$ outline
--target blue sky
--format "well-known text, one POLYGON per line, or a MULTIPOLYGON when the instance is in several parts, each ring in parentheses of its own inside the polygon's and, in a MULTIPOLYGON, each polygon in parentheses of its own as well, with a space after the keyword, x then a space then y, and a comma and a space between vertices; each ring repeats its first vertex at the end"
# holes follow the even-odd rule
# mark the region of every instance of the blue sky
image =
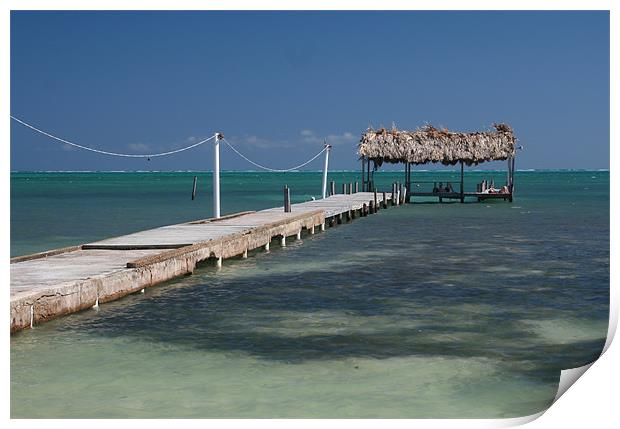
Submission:
MULTIPOLYGON (((330 160, 333 169, 358 169, 355 148, 361 134, 369 125, 413 129, 426 123, 466 131, 488 129, 494 121, 510 123, 524 148, 517 160, 518 168, 609 168, 609 14, 605 12, 200 12, 11 12, 11 114, 69 140, 111 151, 141 153, 174 149, 220 131, 243 152, 256 161, 279 169, 297 164, 321 150, 324 137, 334 146, 330 160)), ((212 153, 208 145, 178 155, 150 160, 113 158, 66 148, 13 122, 11 126, 11 170, 210 170, 212 153)), ((245 170, 252 167, 223 146, 222 169, 245 170)), ((489 163, 488 168, 504 168, 504 163, 489 163)), ((306 168, 321 169, 320 160, 306 168)))

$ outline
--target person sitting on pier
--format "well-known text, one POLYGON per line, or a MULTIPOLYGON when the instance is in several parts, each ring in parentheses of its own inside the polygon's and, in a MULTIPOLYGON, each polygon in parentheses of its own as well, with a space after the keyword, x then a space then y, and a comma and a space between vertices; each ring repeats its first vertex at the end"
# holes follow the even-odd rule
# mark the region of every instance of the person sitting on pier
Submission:
POLYGON ((433 189, 433 193, 440 193, 444 192, 443 182, 439 182, 438 186, 433 189))

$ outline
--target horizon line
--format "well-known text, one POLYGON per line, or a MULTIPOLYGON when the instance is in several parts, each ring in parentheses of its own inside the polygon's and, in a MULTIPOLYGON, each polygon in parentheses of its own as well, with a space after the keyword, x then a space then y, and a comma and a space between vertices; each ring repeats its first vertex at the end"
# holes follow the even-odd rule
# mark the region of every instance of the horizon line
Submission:
MULTIPOLYGON (((212 173, 212 170, 11 170, 10 174, 19 173, 212 173)), ((523 168, 514 170, 520 172, 577 172, 581 171, 586 172, 609 172, 610 168, 523 168)), ((276 172, 256 170, 221 170, 221 173, 250 173, 273 174, 302 173, 322 173, 324 170, 296 170, 285 172, 276 172)), ((459 172, 459 169, 441 170, 420 169, 411 171, 412 173, 419 172, 431 172, 435 173, 450 172, 459 172)), ((507 170, 501 169, 470 169, 469 172, 504 172, 507 170)), ((328 170, 328 173, 359 173, 361 170, 354 170, 343 169, 339 170, 328 170)), ((379 174, 386 173, 403 173, 399 170, 379 170, 374 172, 379 174)), ((465 170, 466 174, 469 171, 465 170)))

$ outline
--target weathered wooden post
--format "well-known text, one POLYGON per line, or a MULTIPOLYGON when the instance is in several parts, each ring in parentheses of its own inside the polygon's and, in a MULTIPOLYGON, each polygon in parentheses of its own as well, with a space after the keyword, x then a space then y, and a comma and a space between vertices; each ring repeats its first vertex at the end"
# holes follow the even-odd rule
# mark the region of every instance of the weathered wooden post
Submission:
POLYGON ((330 193, 331 195, 335 195, 336 193, 335 181, 331 181, 330 186, 330 193))
POLYGON ((197 181, 197 176, 194 176, 193 179, 193 183, 191 199, 194 200, 196 195, 197 181))
POLYGON ((290 188, 287 186, 285 186, 284 189, 284 212, 291 212, 290 192, 290 188))
POLYGON ((348 194, 352 194, 353 192, 353 185, 350 181, 348 189, 348 194))
POLYGON ((346 183, 343 183, 342 186, 342 194, 346 194, 346 183))
POLYGON ((363 217, 367 216, 367 205, 365 202, 362 207, 361 216, 363 217))
POLYGON ((371 214, 376 213, 375 210, 374 204, 373 200, 370 200, 369 203, 369 213, 371 214))
POLYGON ((393 182, 392 185, 392 190, 391 205, 394 206, 396 205, 396 182, 393 182))
POLYGON ((354 190, 355 193, 358 193, 359 191, 359 182, 357 181, 355 181, 354 190))
POLYGON ((378 211, 379 208, 377 196, 377 191, 375 187, 374 192, 374 202, 375 212, 378 211))
POLYGON ((406 199, 407 192, 407 188, 405 185, 403 188, 402 203, 403 205, 407 203, 407 197, 406 199))
POLYGON ((387 209, 388 205, 387 204, 386 194, 385 190, 382 194, 382 203, 383 209, 387 209))

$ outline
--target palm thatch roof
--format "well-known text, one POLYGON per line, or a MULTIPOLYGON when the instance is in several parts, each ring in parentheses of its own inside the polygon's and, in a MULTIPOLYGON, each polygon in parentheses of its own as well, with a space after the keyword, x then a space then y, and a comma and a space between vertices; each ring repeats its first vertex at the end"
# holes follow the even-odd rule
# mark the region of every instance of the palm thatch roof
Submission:
POLYGON ((469 165, 474 165, 485 161, 498 160, 504 160, 514 156, 516 138, 512 129, 507 124, 494 124, 495 131, 465 133, 461 132, 453 132, 446 129, 437 129, 430 125, 414 131, 406 131, 394 129, 388 130, 382 128, 378 130, 368 129, 362 136, 358 149, 358 154, 371 160, 379 167, 383 162, 392 163, 407 163, 420 164, 441 162, 446 165, 454 165, 461 161, 469 165))

